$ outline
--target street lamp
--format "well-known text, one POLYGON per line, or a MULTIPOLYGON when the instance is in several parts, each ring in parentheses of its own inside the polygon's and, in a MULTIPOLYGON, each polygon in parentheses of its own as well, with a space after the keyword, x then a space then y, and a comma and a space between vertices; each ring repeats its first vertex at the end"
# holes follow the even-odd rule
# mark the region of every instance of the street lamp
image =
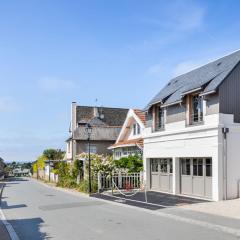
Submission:
POLYGON ((89 164, 88 168, 89 172, 89 194, 91 194, 91 157, 90 153, 91 155, 90 148, 90 137, 92 133, 92 126, 88 123, 87 125, 86 123, 85 130, 88 137, 87 139, 88 143, 88 158, 89 164))

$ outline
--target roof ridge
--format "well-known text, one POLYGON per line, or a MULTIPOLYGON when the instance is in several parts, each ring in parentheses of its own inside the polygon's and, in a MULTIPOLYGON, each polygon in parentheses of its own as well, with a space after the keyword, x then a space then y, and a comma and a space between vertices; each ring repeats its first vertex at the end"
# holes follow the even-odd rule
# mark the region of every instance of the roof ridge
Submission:
POLYGON ((237 50, 236 50, 232 52, 222 56, 214 59, 215 60, 210 60, 207 62, 200 65, 196 67, 195 67, 189 71, 176 76, 176 77, 171 78, 170 81, 167 82, 167 84, 176 78, 177 78, 184 75, 189 73, 195 70, 205 66, 206 65, 213 63, 222 59, 231 55, 235 53, 240 52, 240 49, 239 49, 237 50))

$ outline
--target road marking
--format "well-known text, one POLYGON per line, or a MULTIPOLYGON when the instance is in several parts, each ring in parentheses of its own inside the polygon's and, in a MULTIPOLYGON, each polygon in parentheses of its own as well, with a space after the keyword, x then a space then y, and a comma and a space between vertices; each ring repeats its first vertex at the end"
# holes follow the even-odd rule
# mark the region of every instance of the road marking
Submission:
MULTIPOLYGON (((171 219, 177 221, 186 223, 191 224, 196 226, 200 226, 208 229, 229 234, 235 236, 240 237, 240 230, 238 229, 233 228, 217 224, 215 224, 203 221, 191 219, 190 218, 178 216, 173 214, 156 211, 154 211, 138 207, 120 203, 102 199, 96 198, 100 201, 106 202, 113 205, 120 207, 130 208, 135 210, 162 217, 171 219)), ((73 194, 73 192, 69 191, 67 189, 63 192, 73 195, 72 194, 79 197, 88 197, 86 196, 81 195, 81 193, 78 194, 77 192, 73 194)), ((63 190, 55 187, 51 188, 55 188, 55 190, 61 191, 63 190)), ((43 183, 46 187, 48 187, 47 185, 43 183)))
POLYGON ((7 220, 0 206, 0 219, 5 226, 8 232, 11 239, 12 240, 20 240, 13 227, 12 226, 7 220))
MULTIPOLYGON (((126 198, 126 199, 122 197, 115 196, 102 193, 101 194, 108 197, 110 197, 115 198, 121 200, 125 200, 125 202, 130 201, 139 203, 148 205, 155 206, 163 208, 173 208, 172 206, 168 206, 159 204, 152 203, 140 201, 138 200, 130 199, 126 198)), ((109 201, 111 201, 110 199, 109 201)))

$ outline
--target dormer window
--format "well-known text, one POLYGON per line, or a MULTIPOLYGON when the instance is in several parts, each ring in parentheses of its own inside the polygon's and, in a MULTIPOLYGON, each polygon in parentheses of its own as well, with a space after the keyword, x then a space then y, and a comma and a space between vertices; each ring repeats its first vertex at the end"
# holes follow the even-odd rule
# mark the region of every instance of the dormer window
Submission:
POLYGON ((203 98, 197 94, 196 95, 192 95, 190 99, 190 124, 194 124, 201 123, 203 120, 203 98))
POLYGON ((157 106, 156 111, 156 116, 155 129, 158 130, 163 130, 165 126, 165 118, 164 109, 160 107, 162 106, 157 106))

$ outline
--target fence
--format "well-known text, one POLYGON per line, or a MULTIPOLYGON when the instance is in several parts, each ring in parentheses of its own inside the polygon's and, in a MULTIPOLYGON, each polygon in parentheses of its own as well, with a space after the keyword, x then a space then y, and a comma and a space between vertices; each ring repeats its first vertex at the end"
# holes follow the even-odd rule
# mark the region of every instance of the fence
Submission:
POLYGON ((117 187, 119 189, 139 189, 141 186, 143 182, 143 176, 142 172, 138 173, 130 173, 132 174, 120 173, 114 174, 110 176, 106 176, 105 174, 99 173, 98 176, 98 190, 99 192, 117 187))

